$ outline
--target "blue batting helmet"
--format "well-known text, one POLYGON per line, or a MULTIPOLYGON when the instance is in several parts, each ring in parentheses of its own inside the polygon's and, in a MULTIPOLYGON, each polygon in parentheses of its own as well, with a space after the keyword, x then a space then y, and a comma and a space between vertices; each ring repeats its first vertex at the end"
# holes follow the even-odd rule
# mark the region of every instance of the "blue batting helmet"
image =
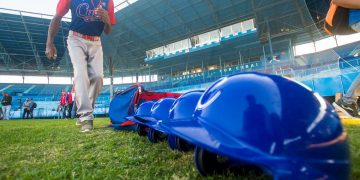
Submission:
POLYGON ((146 102, 142 103, 136 111, 134 116, 130 116, 126 118, 134 122, 138 123, 142 123, 146 122, 149 117, 151 117, 151 109, 155 102, 151 101, 146 102))
MULTIPOLYGON (((169 117, 168 121, 162 121, 161 125, 160 126, 165 128, 166 130, 166 123, 169 122, 186 120, 190 118, 192 118, 192 116, 195 110, 197 104, 201 96, 204 92, 204 91, 199 90, 197 91, 191 91, 187 93, 184 94, 175 101, 172 106, 170 110, 169 117)), ((193 145, 186 141, 174 135, 169 134, 167 130, 169 136, 168 137, 167 141, 170 148, 174 150, 184 151, 188 151, 192 149, 193 149, 193 145)))
POLYGON ((199 100, 193 117, 186 121, 170 122, 165 125, 168 131, 196 145, 195 158, 195 164, 201 174, 206 175, 217 168, 213 165, 217 158, 204 157, 212 154, 223 156, 242 164, 254 165, 264 170, 277 179, 325 179, 349 179, 350 161, 347 136, 335 111, 321 96, 303 85, 294 81, 279 76, 254 73, 243 73, 222 78, 209 87, 199 100))
POLYGON ((149 129, 148 134, 148 138, 150 142, 155 143, 159 141, 160 140, 165 140, 167 136, 167 132, 161 127, 159 126, 159 122, 163 121, 167 121, 169 117, 169 111, 171 107, 171 105, 175 102, 175 98, 166 98, 159 100, 152 106, 151 111, 151 118, 147 119, 150 121, 145 124, 151 129, 149 129))
POLYGON ((149 121, 147 124, 150 127, 154 129, 159 131, 164 132, 164 129, 158 125, 158 122, 161 121, 168 121, 169 116, 169 112, 172 105, 175 101, 177 99, 173 98, 163 98, 154 103, 154 104, 151 109, 151 117, 145 119, 149 121))
POLYGON ((157 121, 161 120, 164 121, 168 120, 169 116, 169 111, 172 105, 175 101, 177 99, 173 98, 164 98, 159 100, 152 106, 151 111, 151 117, 155 119, 157 121))
POLYGON ((187 93, 184 94, 175 101, 172 106, 169 113, 169 121, 177 121, 186 120, 192 117, 193 114, 195 110, 197 104, 201 96, 201 95, 205 92, 200 90, 198 91, 191 91, 187 93))

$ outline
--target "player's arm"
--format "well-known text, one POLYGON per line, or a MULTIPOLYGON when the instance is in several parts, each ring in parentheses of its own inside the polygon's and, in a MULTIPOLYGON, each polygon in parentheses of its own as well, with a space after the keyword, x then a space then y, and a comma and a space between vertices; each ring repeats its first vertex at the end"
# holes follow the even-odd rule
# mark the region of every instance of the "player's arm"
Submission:
POLYGON ((360 0, 333 0, 332 2, 337 5, 343 7, 353 9, 360 9, 360 0))
POLYGON ((46 51, 45 53, 48 59, 56 59, 57 57, 57 50, 54 44, 54 39, 60 27, 61 20, 64 15, 69 11, 71 0, 60 0, 57 6, 56 13, 56 14, 51 21, 49 27, 48 31, 48 35, 46 45, 46 51))
POLYGON ((116 22, 114 12, 114 5, 113 0, 110 0, 109 3, 108 7, 108 11, 105 10, 101 8, 96 8, 95 11, 96 15, 105 23, 104 31, 107 35, 111 33, 112 31, 112 25, 115 25, 116 22))
POLYGON ((56 59, 57 55, 57 50, 54 44, 54 39, 59 29, 62 17, 55 15, 53 19, 51 20, 50 25, 48 31, 48 35, 46 45, 46 55, 48 59, 56 59))
POLYGON ((112 25, 109 23, 105 23, 104 31, 107 35, 111 33, 112 31, 112 25))

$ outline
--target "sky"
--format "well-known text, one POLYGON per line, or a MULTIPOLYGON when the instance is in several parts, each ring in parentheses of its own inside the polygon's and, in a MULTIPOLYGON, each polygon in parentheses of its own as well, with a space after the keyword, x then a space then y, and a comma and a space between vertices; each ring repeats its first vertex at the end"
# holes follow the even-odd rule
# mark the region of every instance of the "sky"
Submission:
MULTIPOLYGON (((29 2, 29 0, 0 0, 0 8, 12 9, 17 10, 27 11, 32 12, 44 14, 54 15, 56 11, 56 7, 59 0, 34 0, 29 2)), ((69 17, 71 17, 70 16, 69 12, 66 16, 69 17)))

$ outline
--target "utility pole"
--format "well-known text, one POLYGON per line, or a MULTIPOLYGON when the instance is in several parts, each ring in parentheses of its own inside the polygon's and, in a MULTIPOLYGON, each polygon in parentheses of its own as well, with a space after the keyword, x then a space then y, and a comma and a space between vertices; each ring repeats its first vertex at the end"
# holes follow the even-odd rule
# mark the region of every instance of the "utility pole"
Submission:
POLYGON ((110 101, 111 101, 113 97, 114 93, 113 88, 113 66, 112 59, 113 58, 109 57, 109 67, 110 83, 110 89, 109 87, 110 91, 110 99, 109 97, 110 101))

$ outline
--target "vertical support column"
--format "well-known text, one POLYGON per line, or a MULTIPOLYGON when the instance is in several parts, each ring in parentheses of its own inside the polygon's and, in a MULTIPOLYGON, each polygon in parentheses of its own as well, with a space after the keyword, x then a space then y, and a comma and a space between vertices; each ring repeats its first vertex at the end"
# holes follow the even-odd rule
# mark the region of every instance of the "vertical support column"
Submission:
POLYGON ((314 47, 315 53, 317 52, 317 49, 314 41, 312 42, 314 47))
POLYGON ((266 18, 266 24, 268 32, 267 35, 268 35, 268 39, 269 47, 271 58, 273 58, 273 49, 271 35, 270 27, 269 22, 267 16, 266 18))
POLYGON ((139 73, 137 71, 136 76, 136 83, 139 83, 139 73))
POLYGON ((169 70, 171 70, 170 75, 170 79, 171 87, 173 87, 173 68, 171 65, 171 69, 169 70))
POLYGON ((202 59, 202 64, 201 71, 203 79, 203 82, 205 82, 205 73, 206 71, 204 69, 204 63, 202 59))
POLYGON ((295 64, 295 54, 293 46, 292 39, 289 39, 289 48, 288 46, 289 50, 289 56, 291 63, 294 68, 295 64))
POLYGON ((122 73, 121 76, 121 84, 124 84, 124 77, 122 73))
MULTIPOLYGON (((271 62, 273 62, 273 56, 274 58, 273 53, 273 49, 271 35, 270 27, 268 19, 268 17, 264 18, 266 19, 266 24, 268 32, 267 34, 268 36, 268 41, 270 53, 271 59, 270 63, 271 62)), ((272 73, 276 72, 275 71, 274 63, 272 63, 272 73)))
POLYGON ((219 56, 220 65, 220 69, 221 77, 223 77, 223 73, 222 64, 222 58, 223 57, 219 56))
POLYGON ((159 83, 158 84, 159 80, 159 70, 158 68, 156 73, 157 74, 155 74, 157 78, 156 82, 157 82, 158 85, 159 83))
POLYGON ((114 91, 113 88, 113 82, 114 84, 113 79, 113 65, 111 57, 109 57, 109 69, 110 85, 109 89, 110 93, 110 98, 109 96, 110 101, 112 100, 114 91))
POLYGON ((333 36, 335 40, 337 48, 339 45, 338 44, 338 40, 336 35, 334 36, 333 36))
POLYGON ((240 50, 238 51, 239 59, 238 63, 239 69, 240 73, 242 70, 241 69, 242 55, 240 50))
POLYGON ((186 72, 185 70, 186 74, 185 72, 186 75, 185 75, 187 83, 189 83, 189 79, 188 76, 189 78, 188 67, 188 61, 186 61, 186 72))
POLYGON ((264 70, 266 74, 267 68, 267 61, 265 49, 265 47, 263 44, 262 48, 263 46, 263 50, 264 62, 264 70))

